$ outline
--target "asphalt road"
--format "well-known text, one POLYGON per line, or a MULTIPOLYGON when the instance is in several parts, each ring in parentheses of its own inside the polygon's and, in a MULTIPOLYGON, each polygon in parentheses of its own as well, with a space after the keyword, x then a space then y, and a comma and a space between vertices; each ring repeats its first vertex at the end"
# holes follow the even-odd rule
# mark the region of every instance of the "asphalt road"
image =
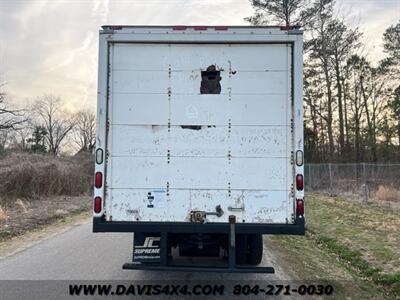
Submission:
MULTIPOLYGON (((0 259, 0 299, 5 299, 9 296, 13 296, 12 299, 35 299, 33 289, 43 293, 45 284, 50 284, 49 289, 58 290, 50 285, 59 280, 65 287, 65 280, 90 281, 99 280, 110 282, 116 281, 139 282, 150 284, 154 282, 165 284, 175 281, 182 283, 191 283, 208 282, 221 283, 234 281, 245 284, 255 280, 265 282, 280 280, 290 280, 290 272, 283 267, 275 256, 268 248, 268 243, 264 241, 264 256, 262 264, 275 267, 276 274, 240 274, 206 273, 202 272, 194 273, 166 272, 121 270, 123 263, 130 261, 132 248, 132 235, 115 233, 92 233, 90 221, 73 227, 66 231, 41 241, 13 255, 0 259), (8 287, 3 280, 42 280, 41 283, 21 281, 15 286, 15 281, 7 281, 8 287), (32 284, 34 288, 28 288, 21 285, 32 284), (15 297, 16 290, 19 296, 15 297)), ((42 293, 41 298, 46 299, 46 295, 42 293)), ((49 296, 47 299, 54 299, 49 296)))

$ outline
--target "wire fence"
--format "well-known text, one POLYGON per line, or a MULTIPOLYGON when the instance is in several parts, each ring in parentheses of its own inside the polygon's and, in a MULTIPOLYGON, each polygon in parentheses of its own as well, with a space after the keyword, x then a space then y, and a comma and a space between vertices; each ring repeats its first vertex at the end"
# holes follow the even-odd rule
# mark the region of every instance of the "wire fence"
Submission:
POLYGON ((371 201, 392 202, 396 202, 400 203, 400 164, 386 164, 352 163, 348 164, 332 163, 324 164, 305 164, 305 187, 307 191, 328 193, 331 196, 344 196, 349 199, 359 201, 367 202, 371 201))

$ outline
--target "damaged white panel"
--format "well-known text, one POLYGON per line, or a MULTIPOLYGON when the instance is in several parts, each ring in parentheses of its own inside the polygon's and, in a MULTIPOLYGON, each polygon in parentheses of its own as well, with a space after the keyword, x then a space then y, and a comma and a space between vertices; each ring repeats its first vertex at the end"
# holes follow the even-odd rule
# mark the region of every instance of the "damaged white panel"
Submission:
POLYGON ((289 191, 258 191, 246 190, 232 191, 230 196, 227 190, 206 190, 184 189, 180 190, 174 189, 170 190, 169 196, 166 196, 162 189, 114 189, 112 193, 113 221, 155 221, 164 220, 180 222, 181 221, 189 221, 190 217, 189 211, 202 211, 211 213, 215 212, 216 206, 220 205, 223 213, 220 217, 211 214, 206 216, 206 222, 228 222, 229 215, 235 215, 237 222, 256 223, 285 223, 291 219, 291 204, 290 200, 284 201, 279 200, 287 198, 289 191), (149 192, 152 195, 160 194, 167 205, 154 205, 154 202, 149 201, 149 192), (136 198, 136 202, 131 200, 136 198))
MULTIPOLYGON (((172 94, 171 99, 171 106, 170 110, 171 114, 171 124, 176 125, 212 125, 227 126, 230 118, 228 95, 215 95, 211 94, 199 95, 178 95, 172 94)), ((196 83, 196 88, 199 92, 200 87, 199 80, 196 83)))
POLYGON ((233 189, 256 190, 258 189, 263 190, 286 190, 290 188, 287 185, 287 170, 286 166, 288 162, 289 158, 233 158, 231 161, 231 175, 230 182, 233 189))
POLYGON ((112 102, 109 104, 112 105, 112 124, 142 125, 168 125, 169 113, 169 105, 168 96, 165 94, 122 94, 114 93, 112 102))
POLYGON ((247 191, 244 203, 245 208, 243 218, 248 223, 289 223, 291 222, 293 207, 289 197, 290 190, 285 191, 247 191))
POLYGON ((171 188, 188 189, 227 189, 228 183, 227 178, 230 178, 230 169, 226 158, 204 157, 176 157, 171 159, 170 166, 170 177, 169 179, 171 188))
POLYGON ((147 207, 150 205, 149 196, 149 192, 154 194, 154 191, 161 191, 161 189, 112 189, 111 197, 113 214, 112 216, 114 221, 150 221, 165 220, 166 218, 175 220, 173 216, 171 219, 169 212, 169 206, 165 195, 165 205, 153 205, 153 207, 147 207))
POLYGON ((231 130, 229 141, 231 148, 232 157, 276 157, 289 157, 290 155, 287 148, 287 137, 286 139, 288 128, 285 126, 233 126, 231 130))
POLYGON ((156 45, 152 44, 117 44, 119 45, 113 48, 113 60, 112 67, 113 71, 122 70, 168 70, 169 64, 171 63, 170 56, 170 49, 169 45, 165 44, 160 44, 156 45))
POLYGON ((227 126, 223 127, 209 126, 202 125, 200 130, 190 129, 185 129, 180 126, 172 126, 170 134, 169 148, 171 152, 172 157, 180 156, 213 157, 227 157, 229 145, 228 130, 227 126))
POLYGON ((245 45, 232 44, 228 46, 226 45, 203 45, 199 44, 194 47, 191 45, 171 45, 171 52, 175 59, 171 60, 171 65, 174 70, 191 70, 197 63, 205 69, 209 64, 216 64, 219 68, 229 72, 230 67, 232 71, 263 71, 267 70, 274 71, 288 71, 288 55, 290 48, 287 44, 254 45, 249 46, 245 45), (242 59, 245 54, 246 59, 242 59))
POLYGON ((161 156, 165 157, 167 155, 169 139, 169 135, 168 126, 148 125, 138 126, 116 125, 112 125, 110 128, 113 138, 111 145, 111 154, 114 156, 161 156))
MULTIPOLYGON (((229 76, 228 72, 222 71, 220 72, 221 80, 220 82, 222 95, 231 93, 232 94, 287 94, 288 85, 286 72, 256 72, 252 71, 240 72, 239 71, 234 75, 229 76)), ((171 79, 171 90, 173 94, 184 94, 195 95, 200 93, 201 70, 199 65, 199 68, 188 71, 178 71, 172 72, 171 79)))
POLYGON ((113 89, 114 93, 133 94, 167 94, 170 86, 168 75, 168 71, 141 71, 127 70, 119 71, 117 70, 113 72, 113 89))
POLYGON ((255 72, 249 71, 247 72, 238 72, 230 78, 230 86, 232 95, 239 94, 262 94, 271 95, 269 94, 287 95, 288 87, 287 72, 255 72))
POLYGON ((288 109, 290 98, 289 94, 275 95, 240 95, 232 94, 230 103, 229 104, 229 117, 233 125, 265 125, 284 126, 288 125, 288 120, 290 117, 290 112, 288 109))
POLYGON ((116 188, 156 188, 165 187, 169 177, 169 170, 167 166, 166 158, 162 157, 116 157, 112 156, 111 159, 112 163, 111 174, 111 187, 116 188))
POLYGON ((230 45, 122 44, 116 43, 112 45, 109 109, 108 153, 106 177, 107 217, 117 221, 188 222, 191 211, 215 212, 218 204, 224 212, 222 216, 207 215, 206 222, 228 222, 228 215, 235 215, 238 222, 255 223, 282 223, 291 222, 293 208, 290 191, 294 176, 290 159, 292 148, 292 135, 290 126, 292 114, 290 86, 290 46, 283 44, 270 44, 230 45), (200 94, 201 72, 211 65, 215 65, 221 76, 221 94, 200 94))

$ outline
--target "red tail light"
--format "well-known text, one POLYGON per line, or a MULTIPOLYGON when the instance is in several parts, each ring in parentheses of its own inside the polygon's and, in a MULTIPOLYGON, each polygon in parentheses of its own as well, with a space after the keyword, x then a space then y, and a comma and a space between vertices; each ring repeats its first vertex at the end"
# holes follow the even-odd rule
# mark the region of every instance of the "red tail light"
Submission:
POLYGON ((223 31, 228 30, 228 26, 215 26, 215 30, 219 30, 223 31))
POLYGON ((297 190, 302 191, 303 189, 303 175, 301 174, 297 174, 296 179, 296 184, 297 190))
POLYGON ((177 26, 172 26, 172 29, 175 30, 186 30, 187 28, 187 26, 175 25, 177 26))
POLYGON ((304 201, 301 199, 297 199, 296 206, 296 215, 299 216, 303 216, 304 214, 304 201))
POLYGON ((194 30, 199 31, 203 31, 208 29, 208 27, 206 26, 194 26, 194 28, 193 26, 194 30))
POLYGON ((102 173, 100 172, 96 172, 95 177, 95 187, 97 188, 101 188, 102 186, 102 173))
POLYGON ((95 197, 94 200, 94 212, 96 213, 100 213, 102 209, 102 201, 101 197, 95 197))

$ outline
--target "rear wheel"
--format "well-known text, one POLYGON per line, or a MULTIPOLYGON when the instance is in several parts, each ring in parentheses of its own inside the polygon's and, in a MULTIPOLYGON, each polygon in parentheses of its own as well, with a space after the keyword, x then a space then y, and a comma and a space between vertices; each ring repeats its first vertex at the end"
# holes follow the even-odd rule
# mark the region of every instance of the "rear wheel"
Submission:
POLYGON ((245 235, 239 234, 241 235, 236 235, 236 264, 241 265, 246 264, 253 265, 257 265, 261 263, 263 252, 263 243, 261 234, 253 234, 245 235))
POLYGON ((262 259, 263 253, 263 244, 262 235, 260 234, 252 234, 247 236, 247 242, 248 250, 246 260, 247 263, 251 265, 256 265, 260 264, 262 259))
POLYGON ((245 235, 243 235, 239 234, 241 235, 236 235, 235 240, 236 238, 236 264, 243 265, 241 264, 246 264, 247 258, 248 249, 247 240, 247 236, 245 235))

